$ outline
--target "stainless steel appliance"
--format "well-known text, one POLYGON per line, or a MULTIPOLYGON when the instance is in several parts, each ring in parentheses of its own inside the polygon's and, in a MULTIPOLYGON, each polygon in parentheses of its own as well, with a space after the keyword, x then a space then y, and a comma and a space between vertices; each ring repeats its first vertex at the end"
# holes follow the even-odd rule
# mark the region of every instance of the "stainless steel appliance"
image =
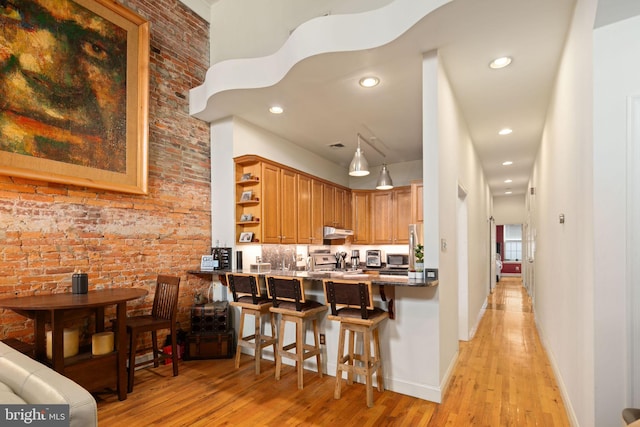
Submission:
POLYGON ((323 238, 326 240, 344 239, 354 234, 353 230, 325 226, 323 229, 323 238))
POLYGON ((382 267, 382 261, 381 250, 367 250, 366 253, 366 267, 375 267, 379 268, 382 267))
POLYGON ((387 268, 405 269, 409 269, 409 255, 405 254, 387 254, 387 268))
POLYGON ((351 267, 354 271, 355 270, 358 268, 360 261, 360 259, 359 250, 352 250, 351 257, 351 267))
POLYGON ((332 271, 335 269, 336 261, 334 256, 327 251, 323 251, 321 252, 314 252, 310 254, 312 267, 311 268, 312 271, 332 271))

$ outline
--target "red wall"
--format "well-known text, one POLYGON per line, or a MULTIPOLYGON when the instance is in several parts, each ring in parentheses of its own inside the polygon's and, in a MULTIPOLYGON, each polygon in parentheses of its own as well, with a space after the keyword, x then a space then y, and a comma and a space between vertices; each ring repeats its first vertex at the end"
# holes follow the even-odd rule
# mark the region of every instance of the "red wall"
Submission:
MULTIPOLYGON (((211 251, 210 171, 209 125, 188 115, 188 90, 203 82, 209 59, 209 25, 177 0, 129 0, 121 2, 150 21, 149 176, 149 195, 134 195, 0 176, 0 298, 21 295, 69 292, 73 270, 80 269, 89 274, 90 289, 98 287, 143 287, 149 289, 150 297, 127 304, 131 312, 150 308, 157 273, 181 276, 179 320, 186 326, 194 292, 205 292, 209 284, 207 280, 186 274, 186 270, 199 268, 201 255, 211 251)), ((31 322, 10 311, 0 309, 0 339, 14 336, 29 342, 33 339, 31 322)))

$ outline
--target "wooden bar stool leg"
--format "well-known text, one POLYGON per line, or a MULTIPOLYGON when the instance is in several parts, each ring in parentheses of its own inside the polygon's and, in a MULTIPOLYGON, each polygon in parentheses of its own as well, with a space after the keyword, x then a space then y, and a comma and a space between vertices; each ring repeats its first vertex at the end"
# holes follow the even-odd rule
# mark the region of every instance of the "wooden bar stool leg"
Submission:
POLYGON ((377 387, 379 392, 384 391, 384 379, 382 359, 381 357, 380 348, 379 331, 376 327, 373 332, 374 340, 375 352, 375 356, 376 356, 375 360, 378 365, 377 372, 376 370, 377 387))
POLYGON ((314 347, 317 352, 316 357, 317 368, 319 376, 322 377, 323 375, 323 371, 321 363, 320 348, 318 323, 317 318, 313 318, 312 322, 313 326, 314 336, 314 347))
POLYGON ((373 396, 372 377, 373 373, 371 357, 371 334, 370 329, 366 328, 363 332, 363 342, 364 340, 363 356, 362 354, 365 374, 366 392, 367 407, 373 407, 373 396))
POLYGON ((334 399, 340 399, 341 395, 341 388, 342 376, 343 364, 345 361, 344 350, 345 340, 345 336, 346 330, 342 322, 340 322, 340 327, 338 347, 337 356, 336 381, 334 392, 334 399))
POLYGON ((297 317, 295 321, 296 327, 296 364, 298 385, 298 389, 303 390, 303 376, 304 354, 304 324, 303 319, 297 317))
POLYGON ((178 353, 177 338, 176 333, 172 333, 171 341, 172 351, 173 376, 177 376, 178 374, 178 358, 179 354, 178 353))
POLYGON ((274 313, 270 312, 271 333, 273 340, 274 338, 273 346, 273 350, 274 356, 276 355, 278 339, 276 322, 274 313))
POLYGON ((245 318, 245 314, 246 314, 244 309, 241 309, 240 323, 239 328, 239 334, 236 351, 235 362, 235 368, 238 369, 239 367, 242 347, 241 343, 243 342, 243 335, 245 318))
POLYGON ((254 317, 254 351, 255 367, 255 371, 256 375, 260 374, 261 357, 262 353, 261 342, 262 339, 261 334, 261 312, 255 312, 254 317))
POLYGON ((286 322, 284 316, 280 316, 279 336, 280 338, 278 341, 277 349, 275 353, 276 367, 275 372, 275 376, 276 380, 280 380, 281 375, 282 359, 282 355, 284 352, 284 345, 283 338, 281 338, 285 336, 285 328, 286 322))
POLYGON ((354 379, 354 372, 356 364, 355 349, 355 331, 349 328, 348 332, 349 336, 348 351, 348 360, 349 368, 347 378, 347 384, 352 386, 354 379))

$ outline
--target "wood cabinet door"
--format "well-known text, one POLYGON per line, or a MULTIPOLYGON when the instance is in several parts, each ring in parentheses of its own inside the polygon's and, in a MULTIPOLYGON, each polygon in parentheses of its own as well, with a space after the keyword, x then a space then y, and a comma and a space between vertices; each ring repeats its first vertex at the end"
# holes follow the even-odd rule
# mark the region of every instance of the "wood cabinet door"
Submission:
POLYGON ((394 219, 393 224, 393 244, 408 244, 409 238, 409 234, 408 229, 412 219, 411 208, 412 204, 411 191, 411 186, 401 187, 393 190, 393 215, 394 219))
POLYGON ((346 228, 346 221, 345 217, 347 200, 350 204, 351 200, 347 198, 347 191, 344 189, 336 187, 335 189, 334 210, 334 217, 337 227, 346 228))
POLYGON ((360 191, 354 190, 352 193, 352 227, 354 232, 353 241, 354 244, 366 244, 370 243, 371 237, 371 216, 370 212, 371 206, 371 192, 367 191, 360 191))
POLYGON ((297 193, 297 174, 291 170, 281 169, 280 176, 280 219, 281 243, 293 244, 297 243, 297 228, 298 216, 297 193))
POLYGON ((336 187, 328 184, 323 184, 323 201, 324 221, 324 225, 336 227, 337 223, 335 215, 335 193, 336 187))
POLYGON ((262 233, 263 243, 281 243, 281 230, 280 226, 281 222, 280 195, 281 186, 280 181, 280 168, 263 162, 262 167, 262 198, 261 202, 262 210, 262 233))
POLYGON ((312 212, 311 208, 312 200, 312 180, 309 176, 299 174, 297 177, 297 196, 298 216, 297 229, 298 243, 312 243, 313 238, 312 233, 312 212))
POLYGON ((393 240, 393 214, 392 191, 380 191, 372 193, 371 204, 371 229, 372 243, 377 244, 391 244, 393 240))
POLYGON ((311 243, 316 244, 323 244, 324 211, 324 186, 322 182, 313 179, 311 182, 311 243))
POLYGON ((423 223, 423 181, 417 182, 411 182, 412 202, 411 210, 412 214, 412 223, 423 223))

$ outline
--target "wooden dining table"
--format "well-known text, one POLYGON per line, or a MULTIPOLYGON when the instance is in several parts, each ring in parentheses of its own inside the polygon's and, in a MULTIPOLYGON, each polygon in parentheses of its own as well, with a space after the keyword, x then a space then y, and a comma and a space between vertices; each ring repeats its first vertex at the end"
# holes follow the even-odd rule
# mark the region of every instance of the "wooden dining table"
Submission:
POLYGON ((65 293, 29 296, 0 299, 0 308, 8 309, 34 320, 35 358, 40 361, 51 366, 54 370, 70 378, 91 392, 116 385, 119 400, 125 400, 127 396, 127 374, 126 363, 127 357, 126 302, 148 295, 148 291, 141 288, 111 288, 91 291, 84 294, 65 293), (64 359, 64 325, 71 320, 95 315, 95 332, 103 332, 105 328, 105 307, 116 305, 116 317, 114 327, 114 350, 106 355, 94 356, 90 349, 81 349, 80 354, 64 359), (50 323, 51 333, 51 360, 46 357, 46 323, 50 323))

